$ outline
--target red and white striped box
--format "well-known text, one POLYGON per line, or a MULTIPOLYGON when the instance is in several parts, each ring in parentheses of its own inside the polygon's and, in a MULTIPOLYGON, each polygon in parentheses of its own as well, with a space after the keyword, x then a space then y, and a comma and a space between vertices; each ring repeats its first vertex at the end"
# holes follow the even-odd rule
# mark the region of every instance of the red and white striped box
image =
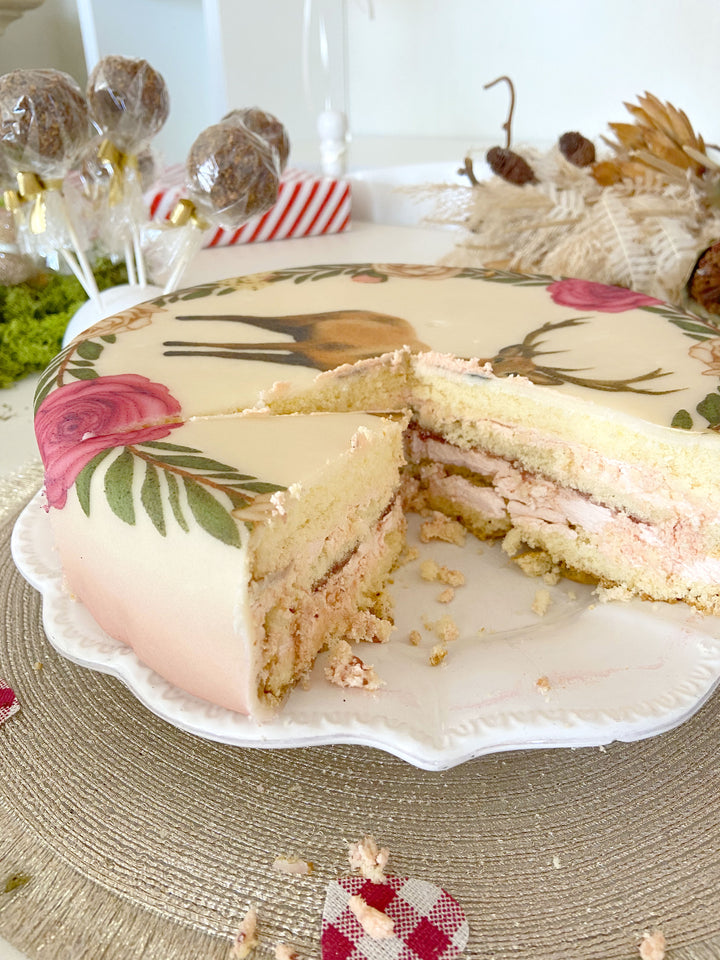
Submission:
MULTIPOLYGON (((220 228, 207 234, 202 246, 211 247, 338 233, 346 230, 350 224, 351 196, 350 184, 347 180, 328 177, 297 169, 288 168, 282 175, 277 203, 262 216, 252 218, 234 232, 220 228)), ((153 189, 146 194, 151 219, 166 219, 183 193, 184 169, 180 164, 167 169, 153 189)))

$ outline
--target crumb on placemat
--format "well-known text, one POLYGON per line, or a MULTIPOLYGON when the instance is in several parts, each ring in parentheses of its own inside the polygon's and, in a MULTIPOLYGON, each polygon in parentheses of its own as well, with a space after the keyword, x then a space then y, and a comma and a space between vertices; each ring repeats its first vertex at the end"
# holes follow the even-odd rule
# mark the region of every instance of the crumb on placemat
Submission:
POLYGON ((276 960, 299 960, 299 956, 296 950, 292 947, 283 943, 278 943, 275 947, 274 955, 276 960))
POLYGON ((382 883, 385 879, 384 871, 389 859, 390 854, 388 848, 378 846, 373 836, 368 835, 360 841, 349 844, 348 859, 352 871, 359 871, 363 877, 377 883, 382 883))
POLYGON ((639 945, 639 953, 642 960, 665 960, 666 940, 664 934, 658 930, 652 931, 646 930, 643 935, 643 939, 639 945))
POLYGON ((274 871, 285 874, 294 875, 306 875, 311 874, 314 868, 312 863, 299 858, 292 856, 287 857, 279 856, 274 861, 272 866, 274 871))
POLYGON ((455 595, 455 591, 453 587, 447 586, 436 598, 437 602, 444 604, 451 603, 454 599, 455 595))
POLYGON ((416 646, 420 644, 422 638, 420 632, 414 628, 410 633, 408 637, 409 643, 414 646, 416 646))
POLYGON ((229 954, 230 960, 245 960, 253 951, 257 947, 259 942, 257 936, 257 909, 252 905, 248 910, 240 924, 239 928, 229 954))

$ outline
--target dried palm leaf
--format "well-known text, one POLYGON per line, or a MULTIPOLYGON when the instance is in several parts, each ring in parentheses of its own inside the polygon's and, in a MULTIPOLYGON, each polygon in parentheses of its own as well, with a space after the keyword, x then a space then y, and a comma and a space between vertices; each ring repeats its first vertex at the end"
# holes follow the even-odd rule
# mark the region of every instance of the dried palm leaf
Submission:
POLYGON ((609 127, 617 137, 616 141, 603 138, 616 155, 615 159, 595 164, 594 175, 603 186, 621 179, 642 179, 644 166, 659 169, 673 178, 689 173, 699 178, 703 176, 710 165, 703 139, 693 128, 685 113, 669 103, 664 103, 647 91, 644 96, 638 97, 638 104, 624 103, 625 107, 634 119, 635 123, 610 123, 609 127))

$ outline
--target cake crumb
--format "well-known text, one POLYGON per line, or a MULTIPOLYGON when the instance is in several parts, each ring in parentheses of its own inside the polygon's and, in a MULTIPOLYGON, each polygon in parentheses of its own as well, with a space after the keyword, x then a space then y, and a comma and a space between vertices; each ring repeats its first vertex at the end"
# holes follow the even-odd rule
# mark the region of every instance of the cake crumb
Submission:
POLYGON ((453 587, 447 587, 436 598, 437 602, 444 604, 451 603, 454 599, 455 595, 455 591, 453 587))
POLYGON ((296 857, 286 857, 280 856, 275 859, 272 866, 275 872, 292 875, 306 875, 311 874, 314 868, 312 863, 296 857))
POLYGON ((337 640, 332 643, 329 660, 325 668, 325 677, 332 683, 343 688, 363 688, 367 690, 376 690, 383 686, 384 682, 379 678, 372 665, 365 664, 363 660, 352 652, 352 648, 346 640, 337 640))
POLYGON ((375 643, 387 643, 394 628, 392 622, 378 617, 368 611, 360 611, 353 617, 350 625, 344 633, 344 638, 349 641, 363 641, 375 643))
POLYGON ((551 685, 549 680, 547 676, 541 676, 536 682, 536 687, 541 694, 547 699, 551 689, 551 685))
POLYGON ((352 871, 359 871, 363 877, 376 883, 381 883, 385 881, 384 871, 389 859, 390 854, 388 848, 378 846, 373 836, 368 835, 360 841, 349 844, 348 859, 352 871))
POLYGON ((420 574, 421 578, 427 581, 433 581, 437 580, 438 574, 440 567, 433 559, 425 559, 420 565, 420 574))
POLYGON ((431 518, 423 523, 420 528, 420 540, 424 543, 437 540, 461 546, 465 545, 466 535, 466 529, 457 521, 452 519, 437 511, 433 511, 431 518))
POLYGON ((617 601, 623 602, 627 602, 633 599, 633 592, 621 584, 610 586, 599 586, 593 591, 601 603, 605 603, 617 601))
POLYGON ((440 643, 433 646, 429 656, 428 661, 431 666, 439 666, 447 655, 447 649, 445 645, 440 643))
POLYGON ((37 661, 33 664, 33 670, 38 673, 43 670, 44 666, 43 662, 37 661))
POLYGON ((545 552, 541 550, 528 551, 513 557, 513 561, 528 577, 539 577, 551 574, 554 568, 554 564, 550 556, 545 552))
POLYGON ((522 532, 515 528, 511 528, 505 536, 502 542, 502 550, 510 556, 513 557, 515 553, 519 550, 523 542, 522 532))
POLYGON ((350 896, 348 903, 348 907, 356 917, 366 933, 373 939, 388 939, 394 937, 394 920, 386 914, 366 903, 358 894, 350 896))
POLYGON ((274 955, 276 960, 299 960, 299 955, 293 947, 283 943, 278 943, 275 947, 274 955))
POLYGON ((647 930, 643 933, 643 938, 639 946, 639 953, 642 960, 664 960, 665 955, 666 941, 664 934, 658 930, 651 932, 647 930))
POLYGON ((420 632, 414 629, 410 631, 408 639, 410 644, 417 647, 420 643, 422 638, 420 632))
POLYGON ((554 869, 560 869, 561 865, 560 857, 557 855, 553 855, 552 860, 552 862, 554 869))
POLYGON ((396 562, 396 567, 401 567, 413 562, 419 558, 420 552, 418 548, 414 546, 405 548, 396 562))
MULTIPOLYGON (((388 591, 384 590, 374 596, 371 609, 371 613, 379 619, 388 623, 392 626, 392 616, 394 608, 394 602, 391 595, 388 591)), ((391 579, 389 582, 392 583, 391 579)))
POLYGON ((245 960, 254 950, 258 946, 257 931, 257 911, 255 907, 251 906, 242 920, 229 954, 230 960, 245 960))
POLYGON ((445 643, 452 642, 458 639, 460 635, 459 628, 451 616, 445 615, 433 625, 436 634, 441 641, 445 643))
POLYGON ((532 605, 532 611, 539 617, 545 616, 552 603, 552 598, 548 589, 538 589, 535 594, 532 605))

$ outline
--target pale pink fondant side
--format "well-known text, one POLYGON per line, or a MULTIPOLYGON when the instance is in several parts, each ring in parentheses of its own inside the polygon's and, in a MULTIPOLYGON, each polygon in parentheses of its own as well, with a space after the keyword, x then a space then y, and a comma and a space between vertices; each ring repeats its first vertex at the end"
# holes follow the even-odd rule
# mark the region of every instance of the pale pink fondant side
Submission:
POLYGON ((236 599, 242 592, 242 551, 214 540, 201 531, 196 535, 170 530, 164 539, 151 529, 109 521, 107 539, 101 535, 105 519, 98 508, 91 522, 80 510, 73 495, 62 511, 51 511, 50 516, 69 592, 81 601, 106 633, 133 648, 139 660, 179 689, 242 714, 258 714, 258 703, 253 688, 252 640, 244 635, 247 628, 241 610, 236 609, 236 599))

